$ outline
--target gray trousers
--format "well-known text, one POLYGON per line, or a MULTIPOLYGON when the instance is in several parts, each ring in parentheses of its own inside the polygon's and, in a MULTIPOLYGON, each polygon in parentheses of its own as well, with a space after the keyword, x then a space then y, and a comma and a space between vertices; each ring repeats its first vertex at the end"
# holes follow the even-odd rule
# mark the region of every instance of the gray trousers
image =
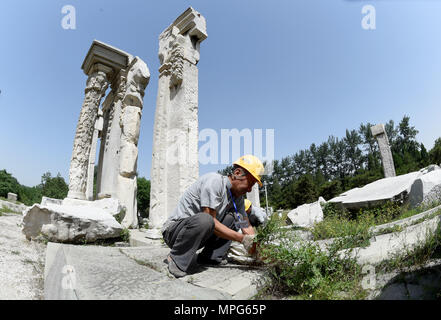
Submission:
MULTIPOLYGON (((214 233, 214 221, 212 216, 206 213, 202 212, 189 217, 182 219, 171 224, 163 233, 163 238, 166 244, 171 248, 170 255, 178 267, 183 271, 187 271, 198 249, 204 248, 200 254, 206 258, 220 262, 227 252, 230 247, 232 241, 217 237, 214 233)), ((227 213, 220 222, 231 229, 237 231, 232 213, 227 213)))

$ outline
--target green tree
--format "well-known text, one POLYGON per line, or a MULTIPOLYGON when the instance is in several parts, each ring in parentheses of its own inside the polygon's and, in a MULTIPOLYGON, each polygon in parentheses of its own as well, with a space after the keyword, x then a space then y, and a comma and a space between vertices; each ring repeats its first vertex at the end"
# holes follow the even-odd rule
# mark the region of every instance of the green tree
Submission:
POLYGON ((341 186, 341 182, 338 180, 335 180, 327 182, 319 186, 319 195, 323 197, 327 201, 339 195, 342 191, 341 186))
POLYGON ((149 213, 150 199, 150 192, 151 186, 150 181, 143 177, 141 177, 137 179, 137 207, 141 217, 145 218, 148 217, 149 213))
POLYGON ((59 199, 63 199, 67 196, 68 192, 68 186, 63 178, 59 172, 56 177, 52 177, 50 172, 47 172, 42 175, 41 180, 41 184, 40 184, 42 191, 42 195, 51 198, 59 199))
POLYGON ((36 203, 41 203, 42 197, 42 191, 41 186, 28 187, 28 186, 21 185, 20 188, 19 194, 19 198, 21 202, 28 206, 30 206, 36 203))
POLYGON ((430 163, 435 164, 441 165, 441 137, 437 139, 436 140, 434 146, 429 152, 429 155, 430 163))
POLYGON ((420 148, 420 155, 421 159, 420 164, 421 167, 425 167, 429 165, 430 164, 429 155, 423 143, 421 143, 420 148))
POLYGON ((317 201, 318 197, 318 192, 313 180, 313 177, 309 174, 305 174, 297 181, 292 183, 290 192, 289 205, 292 209, 306 203, 311 203, 317 201))
POLYGON ((17 179, 12 176, 13 175, 9 173, 5 170, 0 170, 0 196, 6 198, 8 193, 10 192, 14 193, 18 195, 20 187, 20 185, 17 180, 17 179))
POLYGON ((350 166, 350 173, 354 174, 362 167, 363 161, 362 152, 359 146, 362 142, 362 138, 356 130, 346 130, 346 135, 343 140, 345 145, 345 156, 350 166))
POLYGON ((273 207, 275 210, 281 208, 285 208, 286 206, 286 200, 283 195, 282 188, 278 180, 275 180, 270 187, 270 189, 268 193, 268 198, 269 205, 273 207))

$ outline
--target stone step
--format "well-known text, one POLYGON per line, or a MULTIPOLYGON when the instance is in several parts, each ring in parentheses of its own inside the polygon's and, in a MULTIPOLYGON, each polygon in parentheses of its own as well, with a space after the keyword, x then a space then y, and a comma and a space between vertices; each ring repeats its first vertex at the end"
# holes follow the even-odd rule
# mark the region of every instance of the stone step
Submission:
POLYGON ((89 245, 69 245, 49 242, 47 247, 45 271, 45 299, 75 299, 82 300, 97 299, 101 300, 114 299, 129 299, 166 300, 175 299, 192 300, 197 299, 210 300, 251 299, 257 292, 257 282, 261 275, 261 270, 247 266, 228 263, 224 266, 205 267, 194 265, 186 276, 177 280, 169 273, 166 258, 170 249, 160 241, 146 239, 148 245, 135 247, 108 247, 89 245))

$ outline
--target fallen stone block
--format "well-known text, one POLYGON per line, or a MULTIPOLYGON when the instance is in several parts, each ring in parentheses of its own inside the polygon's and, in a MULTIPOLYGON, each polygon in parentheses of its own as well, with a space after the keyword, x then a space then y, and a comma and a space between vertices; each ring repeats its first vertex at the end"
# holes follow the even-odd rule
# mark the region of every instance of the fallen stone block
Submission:
POLYGON ((99 207, 83 205, 64 205, 48 204, 45 206, 35 204, 25 211, 23 219, 23 231, 27 239, 35 239, 42 235, 49 240, 55 242, 76 243, 93 242, 99 239, 118 238, 123 228, 109 212, 99 207))
POLYGON ((441 168, 436 165, 431 165, 418 171, 398 176, 380 179, 364 186, 361 188, 355 188, 345 192, 327 202, 339 204, 345 208, 350 209, 357 209, 376 206, 380 205, 387 201, 406 201, 410 199, 415 206, 421 203, 424 197, 432 189, 434 185, 441 183, 441 168), (413 195, 411 196, 412 191, 413 195))
POLYGON ((323 212, 321 207, 321 203, 326 203, 326 200, 324 198, 320 197, 317 202, 309 204, 304 204, 296 208, 288 213, 288 218, 292 224, 297 226, 304 227, 312 227, 314 224, 323 220, 323 212))
POLYGON ((7 199, 10 201, 15 202, 17 201, 17 196, 18 198, 17 194, 9 192, 7 195, 7 199))
POLYGON ((5 207, 9 209, 14 212, 23 213, 28 207, 22 204, 18 203, 13 203, 9 201, 5 201, 0 199, 0 208, 3 207, 5 207))
POLYGON ((64 200, 60 199, 51 198, 43 196, 40 204, 43 206, 47 205, 48 204, 54 204, 61 205, 63 201, 64 200))
POLYGON ((410 206, 414 207, 424 203, 430 204, 430 202, 441 201, 441 194, 439 189, 441 185, 441 170, 437 169, 424 174, 415 180, 411 188, 409 196, 410 206))
POLYGON ((350 190, 341 195, 330 200, 327 202, 341 204, 344 208, 351 209, 356 209, 380 205, 385 202, 391 200, 404 200, 410 192, 413 182, 423 174, 418 171, 403 175, 380 179, 364 186, 364 187, 350 190))

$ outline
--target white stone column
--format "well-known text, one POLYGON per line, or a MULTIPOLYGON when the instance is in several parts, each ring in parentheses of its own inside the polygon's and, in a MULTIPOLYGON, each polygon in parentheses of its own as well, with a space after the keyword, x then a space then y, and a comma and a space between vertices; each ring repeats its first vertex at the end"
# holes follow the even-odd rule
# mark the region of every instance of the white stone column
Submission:
POLYGON ((94 172, 97 145, 99 133, 100 133, 103 127, 103 120, 102 116, 103 114, 101 109, 98 110, 98 117, 95 124, 91 147, 87 177, 86 196, 86 200, 93 201, 94 172))
POLYGON ((153 149, 151 175, 151 193, 150 200, 149 225, 155 229, 159 229, 171 213, 185 189, 198 178, 198 70, 196 66, 199 60, 200 43, 207 38, 205 17, 190 7, 162 32, 159 38, 159 57, 160 61, 158 91, 153 134, 153 149))
POLYGON ((256 207, 260 207, 260 202, 259 187, 257 181, 253 186, 251 192, 246 194, 246 198, 251 201, 252 205, 256 207))
POLYGON ((121 98, 117 93, 120 87, 118 81, 118 84, 114 86, 114 90, 109 95, 109 101, 105 101, 103 105, 104 119, 104 125, 99 158, 99 187, 97 191, 97 198, 100 199, 112 197, 117 197, 117 177, 119 173, 120 152, 121 132, 121 128, 119 122, 121 116, 122 106, 121 98))
POLYGON ((378 143, 385 177, 395 177, 396 175, 392 154, 385 128, 383 124, 379 124, 371 127, 371 133, 376 139, 378 143))
POLYGON ((119 121, 119 125, 121 129, 119 160, 119 174, 117 178, 117 191, 118 197, 122 203, 126 208, 126 213, 121 225, 130 228, 136 228, 138 224, 137 213, 137 201, 136 197, 137 189, 137 181, 136 177, 138 153, 138 144, 143 103, 144 92, 150 78, 150 73, 146 64, 139 58, 135 57, 128 70, 125 81, 121 87, 123 89, 118 96, 122 96, 122 109, 119 121))
POLYGON ((85 97, 79 119, 75 136, 69 174, 69 187, 68 198, 86 200, 87 175, 91 148, 96 119, 97 119, 98 110, 101 100, 104 95, 109 83, 108 76, 111 73, 112 69, 100 63, 95 63, 90 71, 85 92, 85 97))

